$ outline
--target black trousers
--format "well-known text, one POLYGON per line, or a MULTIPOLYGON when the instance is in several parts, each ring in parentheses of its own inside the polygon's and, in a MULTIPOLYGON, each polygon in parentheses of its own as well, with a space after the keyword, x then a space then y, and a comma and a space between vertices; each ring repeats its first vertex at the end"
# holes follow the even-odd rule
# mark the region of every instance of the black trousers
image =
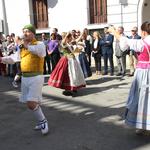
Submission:
POLYGON ((95 65, 96 71, 101 71, 101 54, 97 53, 94 53, 93 56, 95 61, 95 65))
POLYGON ((91 53, 86 53, 87 59, 89 63, 89 66, 91 66, 91 53))
POLYGON ((46 56, 44 59, 44 74, 48 74, 46 73, 50 74, 51 72, 51 67, 50 56, 46 56), (47 69, 48 67, 48 71, 47 73, 47 69))
POLYGON ((104 64, 104 73, 106 73, 107 75, 108 71, 108 61, 109 59, 110 68, 110 72, 111 74, 114 73, 114 67, 113 58, 113 54, 103 54, 104 64))
POLYGON ((53 71, 58 62, 60 58, 60 53, 52 53, 51 56, 52 70, 53 71))

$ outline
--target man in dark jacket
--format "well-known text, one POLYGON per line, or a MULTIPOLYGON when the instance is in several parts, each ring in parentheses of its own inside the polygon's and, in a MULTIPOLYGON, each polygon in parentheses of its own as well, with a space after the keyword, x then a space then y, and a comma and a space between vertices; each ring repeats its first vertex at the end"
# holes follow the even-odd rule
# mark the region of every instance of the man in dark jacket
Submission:
POLYGON ((102 50, 102 54, 104 61, 104 75, 107 75, 108 73, 108 61, 109 59, 110 67, 110 73, 111 77, 114 73, 114 69, 113 56, 113 46, 114 36, 108 32, 108 27, 105 27, 104 30, 104 36, 100 41, 101 48, 102 50))

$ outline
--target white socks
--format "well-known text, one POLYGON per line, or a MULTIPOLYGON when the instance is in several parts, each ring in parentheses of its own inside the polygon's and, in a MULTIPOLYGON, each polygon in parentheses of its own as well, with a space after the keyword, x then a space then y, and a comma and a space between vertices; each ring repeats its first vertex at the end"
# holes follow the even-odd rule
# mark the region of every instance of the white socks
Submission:
POLYGON ((38 121, 43 121, 45 119, 45 115, 44 115, 40 106, 38 104, 35 109, 34 108, 33 112, 35 116, 38 121))

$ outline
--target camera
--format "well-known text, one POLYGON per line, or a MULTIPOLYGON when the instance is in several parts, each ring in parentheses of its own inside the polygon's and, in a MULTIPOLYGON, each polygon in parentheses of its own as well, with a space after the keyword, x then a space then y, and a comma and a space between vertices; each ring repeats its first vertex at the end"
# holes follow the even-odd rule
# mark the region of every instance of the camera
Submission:
POLYGON ((24 48, 24 45, 22 44, 20 45, 19 46, 20 49, 24 48))
POLYGON ((19 38, 20 43, 19 47, 20 49, 24 48, 24 43, 23 45, 25 36, 24 35, 20 35, 19 38))

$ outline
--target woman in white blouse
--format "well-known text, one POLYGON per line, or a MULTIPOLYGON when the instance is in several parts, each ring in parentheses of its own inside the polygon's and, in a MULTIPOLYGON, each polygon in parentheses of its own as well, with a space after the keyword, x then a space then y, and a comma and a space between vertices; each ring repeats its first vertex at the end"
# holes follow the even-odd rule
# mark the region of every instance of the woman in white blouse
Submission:
POLYGON ((141 35, 142 39, 129 39, 125 37, 120 37, 120 36, 116 31, 114 28, 110 27, 109 31, 113 32, 116 38, 120 40, 120 45, 122 50, 125 50, 128 46, 136 52, 138 56, 138 62, 134 76, 134 77, 130 90, 127 102, 126 109, 126 114, 125 123, 128 125, 136 128, 136 133, 139 135, 148 134, 150 130, 150 81, 150 22, 144 22, 141 26, 141 35))

